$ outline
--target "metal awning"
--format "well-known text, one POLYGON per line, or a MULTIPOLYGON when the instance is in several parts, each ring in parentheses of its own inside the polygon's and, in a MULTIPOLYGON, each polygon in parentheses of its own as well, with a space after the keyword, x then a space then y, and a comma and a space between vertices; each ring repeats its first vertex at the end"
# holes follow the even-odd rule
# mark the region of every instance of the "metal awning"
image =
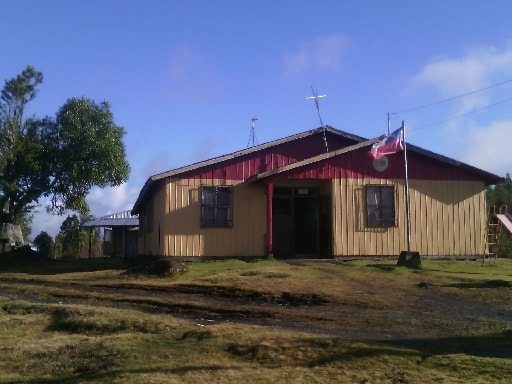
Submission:
POLYGON ((117 213, 88 221, 81 225, 84 227, 139 227, 139 220, 138 215, 131 215, 130 211, 125 211, 123 212, 117 213))

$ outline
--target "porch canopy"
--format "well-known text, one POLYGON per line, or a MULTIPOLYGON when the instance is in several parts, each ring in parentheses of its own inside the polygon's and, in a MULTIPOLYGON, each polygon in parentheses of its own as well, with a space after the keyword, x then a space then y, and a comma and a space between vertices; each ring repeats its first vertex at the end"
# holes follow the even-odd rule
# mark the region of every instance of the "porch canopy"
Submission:
POLYGON ((135 227, 139 226, 139 220, 138 215, 131 215, 130 211, 126 211, 98 218, 86 222, 81 226, 86 227, 135 227))
MULTIPOLYGON (((139 219, 138 215, 132 215, 130 211, 126 211, 117 213, 102 217, 87 221, 81 227, 89 228, 92 232, 92 228, 115 228, 122 232, 122 257, 131 256, 133 246, 132 245, 131 237, 126 235, 128 231, 138 228, 139 224, 139 219)), ((89 258, 91 255, 91 233, 89 234, 89 258)))

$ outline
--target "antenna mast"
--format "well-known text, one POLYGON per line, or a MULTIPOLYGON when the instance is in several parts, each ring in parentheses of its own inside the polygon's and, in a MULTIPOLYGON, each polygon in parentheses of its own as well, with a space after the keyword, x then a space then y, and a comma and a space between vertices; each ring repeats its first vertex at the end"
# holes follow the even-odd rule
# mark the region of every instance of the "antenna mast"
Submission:
POLYGON ((255 115, 251 120, 252 122, 252 126, 247 147, 247 149, 252 141, 252 146, 254 146, 256 138, 255 133, 255 126, 258 119, 255 115))
POLYGON ((310 99, 314 99, 316 108, 320 122, 320 126, 323 127, 324 125, 321 117, 319 104, 318 99, 321 98, 326 97, 326 95, 318 95, 318 91, 315 92, 313 88, 313 86, 311 86, 311 88, 313 96, 307 97, 306 100, 310 99))
POLYGON ((323 138, 326 150, 326 152, 329 152, 326 134, 326 128, 324 125, 321 117, 319 104, 318 99, 321 98, 326 97, 326 95, 318 95, 318 94, 317 90, 316 93, 313 88, 313 86, 311 86, 311 91, 312 89, 313 96, 309 97, 306 98, 306 100, 310 99, 314 99, 318 115, 320 121, 321 127, 324 127, 323 134, 323 138))

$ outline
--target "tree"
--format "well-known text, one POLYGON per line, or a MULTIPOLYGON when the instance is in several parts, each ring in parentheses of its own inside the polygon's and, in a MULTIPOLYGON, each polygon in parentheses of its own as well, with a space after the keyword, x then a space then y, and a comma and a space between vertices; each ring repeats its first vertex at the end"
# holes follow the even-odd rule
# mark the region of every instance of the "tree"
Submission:
POLYGON ((130 167, 125 158, 125 148, 122 140, 125 133, 124 129, 114 123, 109 103, 105 101, 98 104, 84 97, 68 99, 56 114, 55 118, 24 118, 25 107, 37 95, 37 87, 43 82, 43 74, 28 66, 21 74, 14 78, 6 81, 0 97, 0 207, 4 207, 0 212, 0 222, 13 223, 33 210, 41 197, 50 198, 50 204, 46 207, 49 212, 61 214, 68 210, 73 210, 85 215, 89 210, 85 199, 91 188, 95 186, 103 187, 120 185, 128 179, 130 167))
POLYGON ((497 208, 504 205, 511 206, 512 209, 512 180, 509 173, 507 173, 503 182, 496 185, 487 189, 487 201, 490 208, 494 206, 497 208))
POLYGON ((37 246, 39 252, 45 256, 49 254, 53 247, 54 243, 52 237, 45 231, 41 231, 34 239, 33 243, 37 246))
POLYGON ((62 248, 62 256, 67 257, 80 257, 81 250, 87 242, 87 234, 81 227, 82 220, 75 214, 73 214, 65 219, 61 225, 59 234, 57 236, 57 240, 60 244, 62 248))

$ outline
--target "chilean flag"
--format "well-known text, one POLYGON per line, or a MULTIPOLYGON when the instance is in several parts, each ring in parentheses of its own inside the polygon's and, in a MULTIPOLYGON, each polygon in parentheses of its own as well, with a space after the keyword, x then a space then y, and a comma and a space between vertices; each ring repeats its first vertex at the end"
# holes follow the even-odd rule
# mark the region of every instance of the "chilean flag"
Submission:
POLYGON ((402 127, 387 135, 381 140, 373 145, 369 153, 374 159, 378 159, 384 155, 393 154, 403 150, 403 129, 402 127))

